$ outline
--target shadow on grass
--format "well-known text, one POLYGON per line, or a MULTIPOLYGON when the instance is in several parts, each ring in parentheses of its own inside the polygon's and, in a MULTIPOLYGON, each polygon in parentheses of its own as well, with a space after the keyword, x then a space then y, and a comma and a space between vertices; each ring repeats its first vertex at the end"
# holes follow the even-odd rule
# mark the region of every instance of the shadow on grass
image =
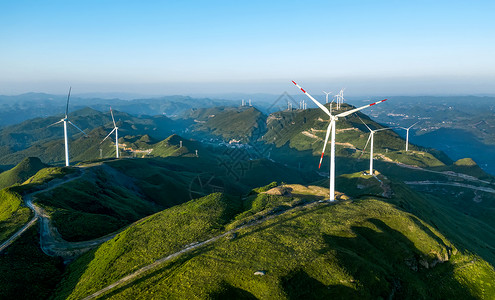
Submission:
POLYGON ((85 253, 75 261, 70 264, 66 270, 63 280, 57 287, 57 288, 50 299, 65 299, 72 293, 87 269, 91 261, 95 258, 94 254, 96 250, 96 248, 85 253))
POLYGON ((241 300, 251 300, 258 299, 251 293, 242 289, 233 286, 226 282, 222 282, 219 290, 209 295, 209 298, 215 300, 228 300, 232 299, 241 300))
POLYGON ((281 284, 289 300, 302 299, 308 300, 319 299, 361 299, 355 289, 342 285, 325 285, 316 279, 312 277, 303 270, 296 270, 281 279, 281 284))
MULTIPOLYGON (((377 227, 379 231, 363 226, 353 226, 352 230, 356 237, 345 237, 324 235, 324 241, 328 246, 320 252, 336 250, 336 256, 341 266, 359 283, 357 293, 363 298, 374 298, 379 297, 393 299, 474 299, 467 287, 456 280, 454 273, 454 266, 449 262, 426 267, 424 265, 428 260, 425 254, 418 250, 410 240, 400 232, 391 228, 381 220, 375 219, 367 220, 377 227)), ((446 246, 440 239, 431 237, 439 244, 446 246)))
POLYGON ((36 226, 29 229, 21 236, 0 255, 0 299, 47 299, 53 291, 60 280, 62 276, 64 267, 61 259, 47 256, 41 250, 39 244, 39 236, 37 232, 36 226))

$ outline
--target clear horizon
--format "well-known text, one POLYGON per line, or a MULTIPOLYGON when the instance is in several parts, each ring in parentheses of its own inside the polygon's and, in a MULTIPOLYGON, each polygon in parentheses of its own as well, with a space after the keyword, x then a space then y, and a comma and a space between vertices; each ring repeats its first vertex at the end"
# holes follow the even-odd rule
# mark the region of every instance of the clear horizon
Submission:
POLYGON ((131 1, 92 1, 79 2, 55 1, 42 2, 30 1, 3 2, 0 6, 0 35, 2 42, 0 61, 3 71, 0 75, 0 94, 9 95, 31 92, 62 94, 72 85, 74 93, 131 93, 147 95, 247 93, 295 93, 291 80, 298 82, 313 94, 320 94, 322 90, 336 91, 343 87, 349 96, 401 95, 477 95, 495 94, 495 41, 493 37, 495 21, 492 17, 495 3, 488 1, 465 2, 461 1, 416 1, 412 3, 389 1, 370 2, 366 1, 314 1, 309 4, 292 1, 252 1, 243 3, 222 1, 156 2, 138 3, 131 1))

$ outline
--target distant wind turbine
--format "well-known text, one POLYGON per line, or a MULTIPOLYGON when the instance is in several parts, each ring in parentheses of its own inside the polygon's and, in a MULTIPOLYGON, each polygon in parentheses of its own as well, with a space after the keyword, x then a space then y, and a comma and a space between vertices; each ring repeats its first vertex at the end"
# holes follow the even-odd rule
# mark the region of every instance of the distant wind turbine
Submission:
POLYGON ((415 123, 409 127, 405 128, 406 127, 399 127, 402 129, 406 130, 406 150, 405 150, 407 153, 408 149, 409 133, 409 130, 414 126, 420 122, 421 121, 419 121, 415 123))
POLYGON ((336 101, 337 106, 337 110, 339 110, 341 107, 342 102, 343 104, 344 98, 343 93, 345 89, 344 87, 343 89, 341 89, 339 93, 333 96, 333 97, 336 101))
POLYGON ((69 167, 69 159, 68 140, 67 127, 67 123, 69 123, 81 132, 86 136, 87 136, 87 134, 68 119, 68 108, 71 90, 71 87, 70 87, 67 100, 66 106, 65 117, 63 118, 59 121, 48 126, 49 127, 57 124, 63 122, 64 124, 64 132, 65 152, 65 165, 69 167))
POLYGON ((325 102, 327 105, 328 101, 328 96, 333 92, 327 92, 323 91, 323 94, 324 92, 326 96, 326 100, 325 102))
POLYGON ((329 139, 330 131, 332 134, 331 140, 331 144, 330 177, 330 195, 329 201, 335 201, 335 133, 336 129, 335 125, 338 118, 347 116, 353 113, 382 102, 386 101, 386 99, 370 104, 341 113, 336 115, 332 115, 332 114, 326 107, 316 100, 300 86, 296 82, 292 81, 301 91, 305 94, 321 109, 330 117, 330 123, 327 128, 326 135, 321 157, 320 160, 319 167, 320 169, 325 149, 329 139))
POLYGON ((390 130, 394 128, 384 128, 373 130, 366 124, 364 122, 361 118, 359 118, 363 124, 367 127, 370 132, 370 134, 365 146, 363 149, 363 153, 366 148, 368 144, 370 141, 371 139, 370 150, 370 165, 369 174, 371 175, 375 174, 373 172, 373 160, 374 140, 374 134, 379 131, 390 130))
POLYGON ((113 112, 110 106, 110 110, 112 118, 112 119, 114 126, 113 130, 104 138, 100 144, 103 143, 115 130, 115 138, 116 154, 116 158, 119 158, 119 154, 118 139, 118 128, 114 119, 113 112))

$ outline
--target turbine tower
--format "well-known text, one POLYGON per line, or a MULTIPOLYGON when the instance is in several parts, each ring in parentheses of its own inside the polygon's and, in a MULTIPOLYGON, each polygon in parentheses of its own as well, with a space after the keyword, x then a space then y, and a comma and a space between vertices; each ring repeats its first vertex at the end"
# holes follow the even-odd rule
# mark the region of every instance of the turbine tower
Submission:
POLYGON ((329 201, 335 201, 335 136, 336 128, 335 126, 336 122, 339 118, 347 116, 353 113, 382 102, 386 101, 386 99, 370 104, 341 113, 336 115, 332 115, 330 111, 323 105, 315 99, 294 81, 291 81, 305 94, 321 109, 330 117, 330 122, 327 128, 326 135, 321 157, 320 160, 319 167, 320 169, 325 149, 329 139, 330 131, 332 134, 331 140, 330 179, 330 195, 329 201))
POLYGON ((420 122, 419 120, 418 122, 414 123, 414 124, 407 128, 403 127, 399 127, 402 129, 406 130, 406 151, 405 149, 406 153, 408 150, 408 146, 409 134, 409 130, 414 126, 420 122))
POLYGON ((114 126, 113 130, 104 138, 100 144, 103 143, 115 130, 115 138, 116 154, 116 158, 119 158, 119 154, 118 139, 118 128, 114 119, 113 112, 110 106, 110 111, 112 118, 112 119, 114 126))
POLYGON ((374 140, 374 134, 379 131, 390 130, 394 128, 384 128, 373 130, 366 124, 364 122, 361 118, 359 118, 363 124, 367 127, 370 132, 370 135, 363 150, 363 153, 371 139, 370 150, 370 165, 369 174, 371 175, 375 174, 373 172, 373 160, 374 140))
POLYGON ((86 136, 87 136, 87 134, 68 119, 68 108, 71 90, 71 87, 70 87, 67 100, 66 106, 65 117, 63 118, 59 121, 48 126, 49 127, 50 127, 59 123, 63 122, 64 124, 64 133, 65 153, 65 165, 68 166, 70 165, 69 160, 68 138, 67 129, 67 123, 69 123, 81 132, 86 136))

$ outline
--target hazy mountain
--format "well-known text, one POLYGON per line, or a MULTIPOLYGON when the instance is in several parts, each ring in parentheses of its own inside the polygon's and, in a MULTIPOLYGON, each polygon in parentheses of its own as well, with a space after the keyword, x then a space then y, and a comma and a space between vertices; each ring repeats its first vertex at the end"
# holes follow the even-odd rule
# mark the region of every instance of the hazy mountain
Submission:
MULTIPOLYGON (((176 116, 189 109, 193 108, 226 105, 233 105, 232 101, 219 99, 199 98, 193 98, 186 96, 169 96, 153 98, 144 98, 129 100, 124 100, 116 98, 108 99, 71 96, 70 101, 70 111, 74 111, 86 107, 90 107, 97 110, 104 111, 108 111, 110 106, 116 110, 125 112, 135 115, 159 115, 176 116)), ((4 96, 0 95, 0 127, 18 123, 29 119, 54 115, 64 113, 67 97, 62 95, 52 95, 40 93, 28 93, 26 94, 11 96, 4 96)))

